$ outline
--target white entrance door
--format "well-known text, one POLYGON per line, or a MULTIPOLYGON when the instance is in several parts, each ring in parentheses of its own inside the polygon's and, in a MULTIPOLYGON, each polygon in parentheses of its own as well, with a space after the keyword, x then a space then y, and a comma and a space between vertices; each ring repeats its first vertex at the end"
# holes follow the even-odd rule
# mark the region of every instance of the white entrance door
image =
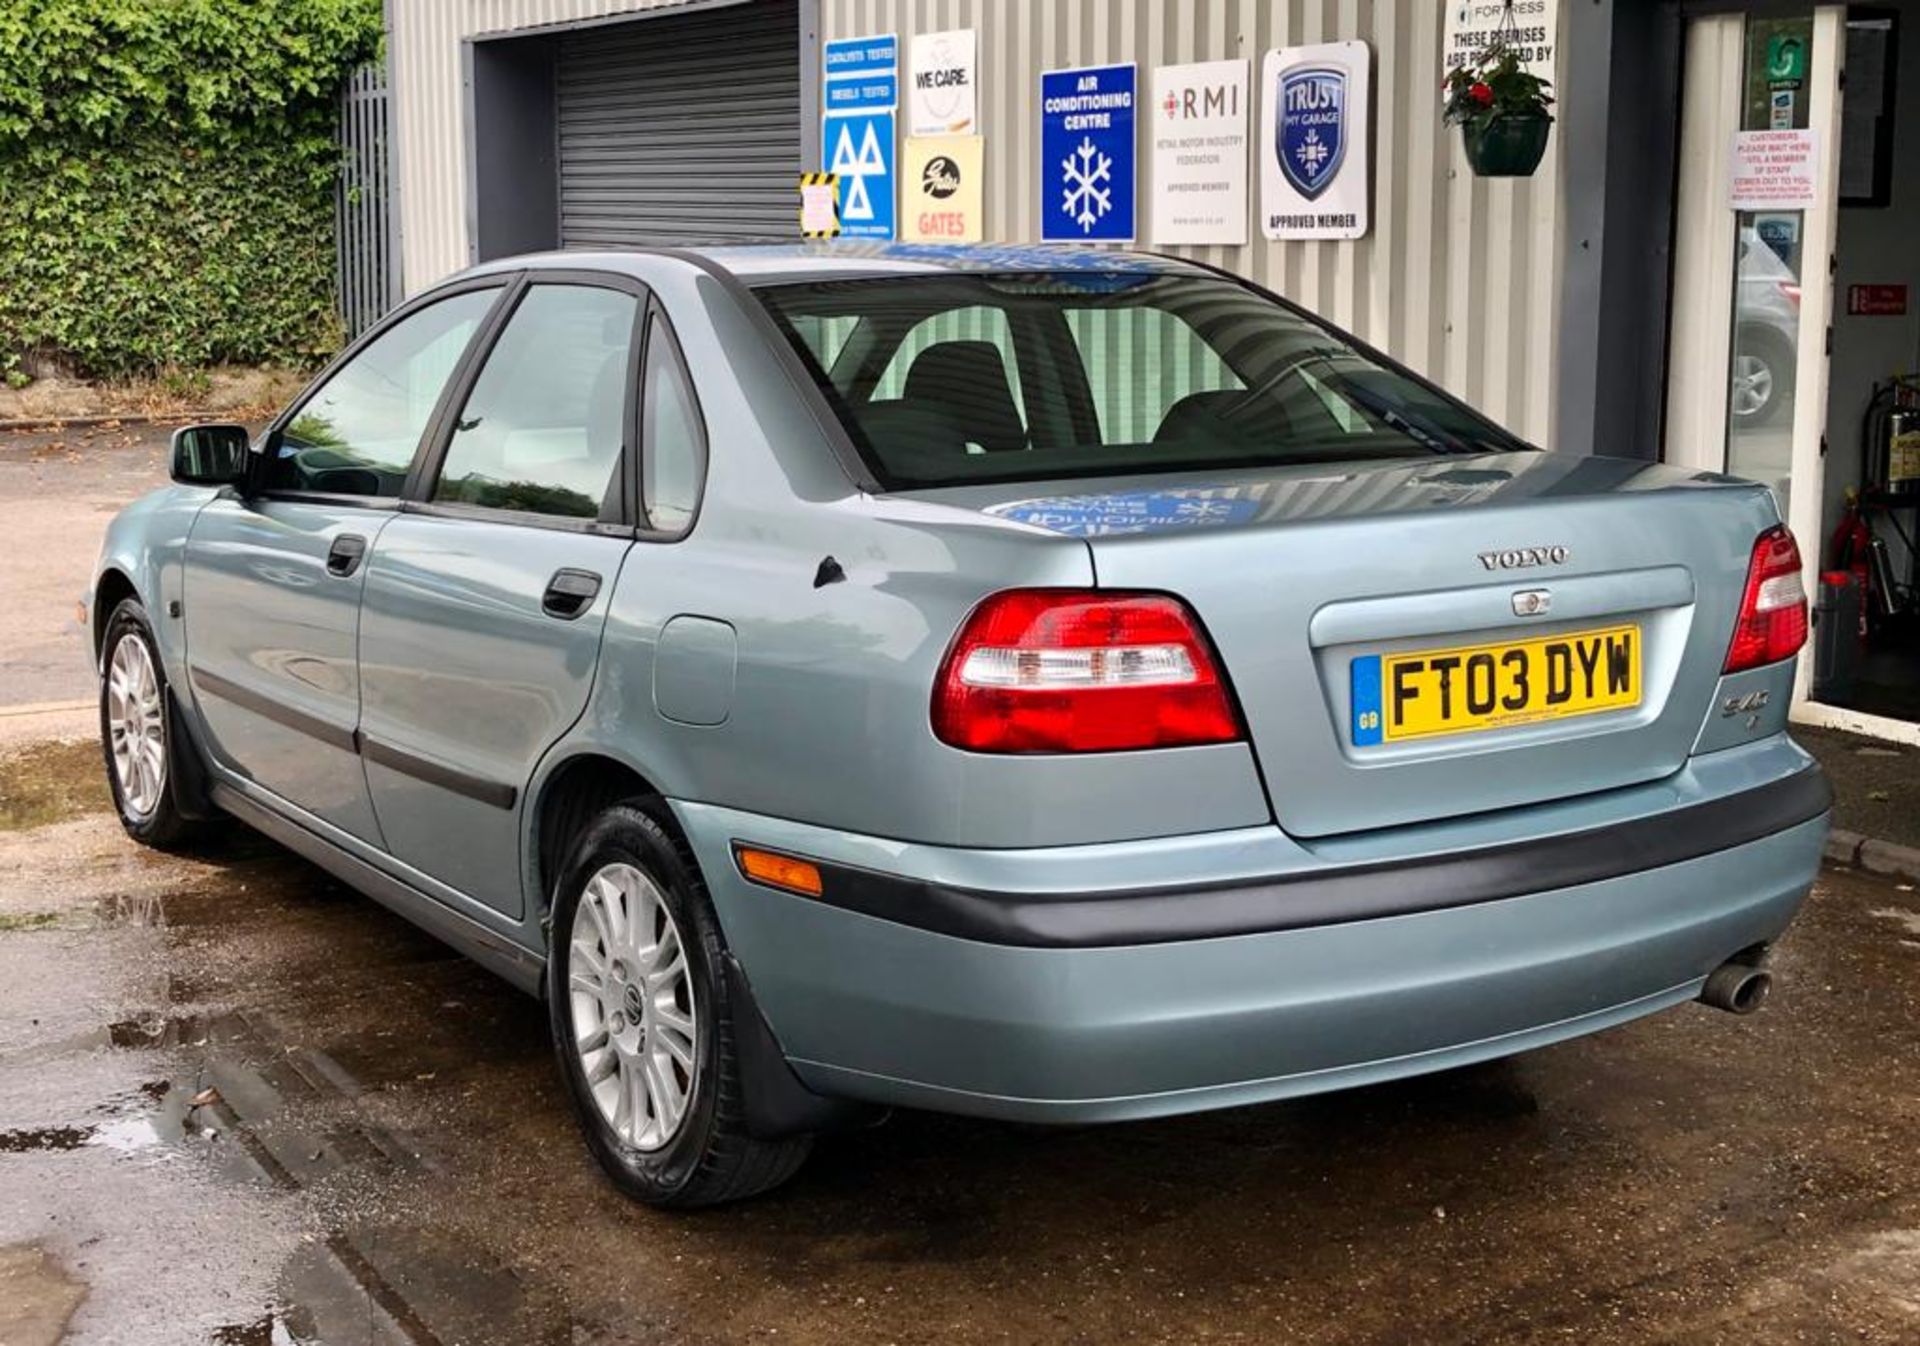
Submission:
MULTIPOLYGON (((1690 20, 1686 36, 1664 451, 1668 462, 1749 477, 1769 484, 1800 543, 1812 594, 1820 559, 1832 254, 1835 245, 1844 6, 1811 6, 1799 17, 1716 15, 1690 20), (1757 199, 1752 169, 1760 154, 1771 152, 1782 165, 1770 200, 1757 199)), ((1806 698, 1811 660, 1801 659, 1795 701, 1806 698)))

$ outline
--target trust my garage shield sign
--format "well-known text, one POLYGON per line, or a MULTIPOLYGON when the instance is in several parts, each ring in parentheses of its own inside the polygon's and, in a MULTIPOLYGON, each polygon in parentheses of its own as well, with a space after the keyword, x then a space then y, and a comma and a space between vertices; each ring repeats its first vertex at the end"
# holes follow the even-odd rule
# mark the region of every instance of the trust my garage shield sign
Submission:
POLYGON ((1263 127, 1257 143, 1261 161, 1261 212, 1263 232, 1268 239, 1358 238, 1369 232, 1370 160, 1370 50, 1365 42, 1348 41, 1268 51, 1262 66, 1263 127))

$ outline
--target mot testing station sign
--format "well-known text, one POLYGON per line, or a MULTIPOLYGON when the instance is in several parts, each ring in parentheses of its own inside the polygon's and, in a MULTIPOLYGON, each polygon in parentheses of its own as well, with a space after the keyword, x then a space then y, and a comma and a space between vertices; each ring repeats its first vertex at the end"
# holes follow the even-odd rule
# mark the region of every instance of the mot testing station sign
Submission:
POLYGON ((1246 244, 1248 237, 1248 189, 1249 63, 1243 59, 1156 67, 1153 73, 1152 99, 1148 112, 1152 150, 1151 237, 1156 244, 1246 244))
POLYGON ((828 41, 824 47, 823 136, 827 170, 839 182, 841 234, 847 237, 890 239, 895 236, 895 112, 898 96, 898 44, 896 35, 889 34, 828 41))
POLYGON ((1816 201, 1818 140, 1816 131, 1805 129, 1738 131, 1733 136, 1728 204, 1736 211, 1787 211, 1811 209, 1816 201))
POLYGON ((908 137, 902 164, 902 239, 915 242, 978 242, 983 238, 982 138, 978 136, 942 136, 908 137))
POLYGON ((1040 203, 1043 240, 1129 243, 1135 240, 1136 137, 1135 122, 1136 66, 1127 63, 1044 72, 1041 77, 1040 203))
POLYGON ((1557 17, 1559 0, 1443 0, 1445 7, 1441 69, 1442 80, 1456 67, 1470 65, 1498 39, 1509 41, 1516 52, 1523 71, 1552 82, 1557 51, 1557 17), (1501 31, 1509 5, 1513 12, 1516 36, 1507 40, 1501 31))
POLYGON ((1263 115, 1256 141, 1261 164, 1261 214, 1263 233, 1269 239, 1352 239, 1364 236, 1370 228, 1370 47, 1360 40, 1270 50, 1263 58, 1261 84, 1263 115))
POLYGON ((911 40, 908 115, 909 136, 969 135, 979 133, 976 78, 976 34, 973 28, 915 35, 911 40))

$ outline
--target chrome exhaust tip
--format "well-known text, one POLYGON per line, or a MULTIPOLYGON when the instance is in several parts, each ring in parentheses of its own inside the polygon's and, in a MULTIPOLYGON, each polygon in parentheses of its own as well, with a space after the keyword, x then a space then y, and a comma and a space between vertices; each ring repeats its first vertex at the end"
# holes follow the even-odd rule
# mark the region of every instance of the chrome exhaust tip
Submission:
POLYGON ((1772 974, 1766 968, 1729 960, 1710 974, 1698 998, 1704 1004, 1739 1015, 1751 1014, 1762 1006, 1771 988, 1772 974))

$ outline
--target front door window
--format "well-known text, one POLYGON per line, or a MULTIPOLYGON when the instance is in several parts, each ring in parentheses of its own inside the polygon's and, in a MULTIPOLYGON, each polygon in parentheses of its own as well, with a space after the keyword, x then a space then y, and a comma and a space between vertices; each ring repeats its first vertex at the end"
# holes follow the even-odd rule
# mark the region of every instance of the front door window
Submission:
POLYGON ((497 286, 464 292, 433 302, 390 326, 309 393, 271 446, 262 484, 268 491, 395 498, 401 492, 420 439, 452 371, 500 292, 497 286))

